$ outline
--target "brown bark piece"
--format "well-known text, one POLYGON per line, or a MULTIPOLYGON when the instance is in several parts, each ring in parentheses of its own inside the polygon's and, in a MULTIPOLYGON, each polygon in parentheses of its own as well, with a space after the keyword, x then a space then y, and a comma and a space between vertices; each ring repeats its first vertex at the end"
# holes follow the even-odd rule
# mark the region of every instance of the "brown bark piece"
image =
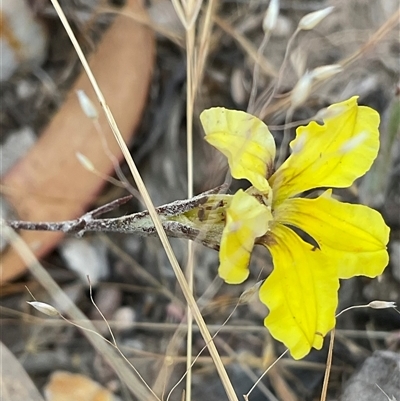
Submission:
MULTIPOLYGON (((69 93, 65 102, 45 130, 36 144, 21 162, 20 162, 4 177, 3 182, 7 198, 14 207, 21 220, 40 221, 59 221, 73 219, 83 214, 103 185, 104 181, 84 168, 77 159, 76 153, 80 152, 90 160, 97 170, 105 174, 113 173, 113 164, 103 150, 102 141, 92 122, 81 110, 75 91, 82 88, 98 109, 102 129, 110 150, 120 160, 122 155, 103 114, 86 75, 82 73, 69 93)), ((92 70, 105 97, 125 140, 129 141, 138 125, 146 100, 154 59, 154 37, 149 29, 122 15, 116 18, 113 24, 105 34, 97 50, 89 60, 92 70)), ((19 233, 39 259, 56 246, 63 236, 63 233, 26 231, 19 233)), ((2 256, 0 271, 0 283, 6 282, 22 274, 26 270, 26 266, 15 250, 9 247, 2 256)), ((124 11, 144 13, 139 0, 129 0, 124 11)))

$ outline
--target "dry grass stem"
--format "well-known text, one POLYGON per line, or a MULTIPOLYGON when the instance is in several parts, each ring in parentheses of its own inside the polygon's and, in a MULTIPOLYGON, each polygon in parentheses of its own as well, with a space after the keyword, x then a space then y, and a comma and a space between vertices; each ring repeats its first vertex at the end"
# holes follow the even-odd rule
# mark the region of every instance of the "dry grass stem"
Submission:
POLYGON ((257 59, 254 65, 253 71, 252 84, 250 92, 250 96, 247 109, 248 113, 254 113, 254 106, 256 98, 257 92, 257 83, 259 76, 260 62, 261 56, 263 56, 271 34, 268 30, 264 35, 263 39, 258 49, 257 54, 257 59))
POLYGON ((215 22, 218 26, 235 40, 245 51, 250 57, 254 63, 257 63, 264 74, 271 77, 276 77, 278 74, 274 67, 270 64, 266 58, 261 55, 258 55, 258 51, 248 39, 232 27, 228 22, 221 18, 217 16, 214 17, 215 22))
MULTIPOLYGON (((347 68, 364 55, 375 47, 394 29, 400 24, 400 9, 388 19, 384 23, 376 32, 374 32, 367 42, 361 46, 350 56, 337 63, 344 70, 347 68)), ((278 112, 281 112, 288 109, 291 102, 290 95, 286 95, 277 100, 276 103, 270 105, 269 102, 261 108, 257 114, 261 120, 273 115, 278 112)), ((334 78, 334 76, 326 79, 327 80, 316 81, 312 83, 310 90, 310 95, 319 88, 334 78)))
MULTIPOLYGON (((190 0, 187 4, 184 5, 186 19, 184 24, 186 31, 186 68, 187 72, 186 77, 186 120, 187 160, 187 194, 188 198, 193 197, 193 125, 194 89, 194 57, 195 51, 194 46, 196 25, 194 20, 192 24, 189 21, 192 10, 195 6, 195 2, 190 0)), ((186 401, 191 401, 192 378, 191 361, 192 350, 193 332, 192 328, 193 324, 193 316, 188 303, 186 312, 188 326, 187 330, 186 349, 186 369, 187 373, 186 378, 185 397, 186 401)), ((187 263, 185 271, 188 282, 189 290, 193 296, 194 278, 194 250, 192 241, 188 241, 187 248, 187 263)), ((172 1, 178 14, 177 6, 176 1, 172 1)))
POLYGON ((140 13, 142 12, 135 13, 128 11, 122 10, 112 7, 99 7, 98 10, 99 12, 104 13, 114 14, 126 16, 134 21, 152 29, 155 32, 170 40, 177 45, 184 48, 184 41, 181 35, 175 31, 168 29, 161 25, 156 23, 150 19, 147 13, 140 13))
POLYGON ((329 345, 328 355, 327 359, 325 372, 323 384, 320 401, 326 401, 329 382, 330 373, 331 371, 333 354, 333 350, 335 335, 335 330, 334 328, 331 332, 330 340, 329 345))
MULTIPOLYGON (((187 183, 188 189, 187 194, 188 198, 193 198, 193 124, 195 96, 202 79, 205 62, 208 54, 212 25, 212 17, 215 6, 215 0, 209 0, 202 23, 198 47, 196 47, 196 23, 200 10, 202 4, 202 0, 190 0, 186 2, 173 1, 174 7, 186 30, 186 63, 187 67, 186 94, 187 164, 187 183)), ((191 401, 191 391, 192 375, 191 371, 192 363, 191 359, 192 351, 192 325, 193 317, 190 307, 188 307, 187 314, 188 327, 187 336, 187 363, 185 400, 191 401)), ((186 275, 190 291, 193 293, 194 277, 194 244, 189 240, 187 249, 188 255, 186 269, 186 275)))
POLYGON ((51 0, 62 23, 86 72, 91 83, 112 131, 119 145, 137 186, 156 228, 158 234, 185 298, 200 329, 201 333, 209 348, 210 353, 215 363, 217 371, 221 378, 224 387, 230 401, 237 401, 237 397, 228 376, 225 368, 221 361, 220 357, 211 337, 204 320, 192 294, 189 286, 175 256, 148 192, 138 170, 122 137, 111 112, 83 53, 77 40, 57 0, 51 0))
POLYGON ((37 260, 29 248, 15 232, 2 221, 1 226, 2 231, 6 238, 8 238, 11 244, 18 252, 29 268, 32 274, 35 278, 47 291, 51 297, 53 299, 66 310, 73 321, 79 321, 79 325, 73 322, 69 322, 80 327, 88 340, 93 346, 113 368, 118 375, 134 395, 140 399, 146 399, 149 395, 149 391, 143 383, 134 374, 131 367, 121 364, 120 358, 104 339, 96 330, 94 326, 80 310, 75 305, 49 274, 37 260))
MULTIPOLYGON (((89 279, 89 295, 86 301, 80 297, 73 302, 58 284, 75 280, 72 263, 65 257, 70 272, 55 270, 56 282, 40 264, 24 241, 0 219, 0 228, 29 268, 28 285, 36 296, 43 287, 50 297, 39 303, 28 289, 34 301, 26 303, 48 316, 40 315, 29 307, 28 313, 0 305, 3 323, 14 331, 23 326, 27 333, 23 356, 51 352, 55 333, 76 332, 86 345, 85 359, 97 354, 112 370, 102 377, 117 396, 147 401, 226 399, 230 401, 261 399, 293 401, 307 396, 324 401, 344 392, 337 383, 354 373, 354 364, 370 357, 371 349, 397 347, 397 338, 371 314, 354 330, 331 329, 327 355, 312 348, 312 353, 301 360, 291 358, 287 349, 273 338, 261 321, 268 312, 256 299, 260 285, 277 265, 269 251, 258 246, 252 254, 249 279, 244 286, 227 286, 216 271, 224 217, 207 230, 216 220, 208 219, 209 199, 225 199, 231 183, 231 194, 247 183, 232 179, 228 168, 224 187, 194 195, 222 181, 227 167, 226 159, 199 143, 202 125, 198 123, 198 107, 218 105, 245 110, 265 121, 276 141, 275 169, 284 164, 296 128, 313 120, 320 124, 333 112, 326 106, 351 95, 359 95, 360 103, 373 106, 382 117, 380 155, 366 178, 337 194, 345 201, 357 197, 360 203, 379 208, 392 232, 397 228, 397 192, 392 191, 398 170, 397 147, 400 103, 393 92, 397 70, 395 55, 395 30, 400 27, 400 10, 391 5, 365 5, 356 0, 337 4, 338 9, 319 29, 309 33, 334 7, 313 13, 321 4, 289 4, 271 0, 266 5, 259 2, 208 0, 151 0, 142 8, 127 10, 141 0, 128 0, 129 6, 120 8, 94 3, 89 26, 80 22, 80 7, 60 7, 61 0, 51 0, 65 31, 57 29, 64 41, 66 32, 94 90, 101 108, 91 103, 83 92, 78 94, 82 109, 97 131, 101 154, 117 176, 102 171, 88 151, 72 154, 86 170, 111 184, 95 201, 96 208, 75 221, 90 221, 83 228, 72 220, 59 223, 11 222, 13 229, 45 230, 45 225, 67 234, 97 232, 87 245, 101 248, 106 272, 93 290, 89 279), (115 15, 125 15, 136 25, 144 25, 155 33, 157 53, 148 99, 132 148, 128 149, 116 123, 120 119, 96 71, 92 71, 69 22, 83 31, 83 40, 100 39, 115 15), (114 138, 107 140, 100 123, 105 117, 121 150, 135 183, 111 151, 114 138), (141 203, 139 210, 132 214, 127 199, 119 217, 99 219, 98 211, 111 211, 125 203, 116 201, 134 197, 141 203), (182 230, 175 240, 168 215, 174 223, 194 219, 202 229, 182 230), (176 217, 170 205, 187 208, 193 204, 199 206, 176 217), (90 321, 79 308, 82 301, 87 303, 94 317, 90 321), (333 363, 333 348, 336 339, 335 359, 343 363, 333 363), (172 197, 174 202, 165 204, 165 198, 172 197), (211 240, 215 227, 220 231, 211 240), (135 219, 142 215, 136 229, 135 219), (121 198, 127 189, 131 195, 121 198)), ((366 308, 395 310, 384 311, 390 319, 400 314, 394 301, 363 301, 362 294, 392 294, 393 282, 387 282, 387 270, 381 280, 362 283, 368 291, 353 293, 336 317, 339 327, 366 308)), ((3 297, 24 291, 21 283, 6 283, 2 291, 3 297)), ((56 81, 54 87, 63 94, 71 90, 56 81)), ((73 291, 84 291, 85 283, 73 282, 73 291)), ((222 202, 221 211, 223 217, 229 204, 222 202)), ((391 242, 387 249, 392 261, 393 250, 391 242)), ((390 393, 377 386, 389 401, 390 393)), ((46 366, 48 375, 58 367, 46 366)), ((37 197, 40 202, 47 194, 43 191, 37 197)), ((0 185, 0 190, 7 194, 11 190, 0 185)), ((58 36, 50 45, 58 44, 58 36)))
POLYGON ((258 379, 247 393, 243 396, 245 400, 245 401, 249 401, 249 397, 250 395, 258 385, 266 374, 279 362, 288 351, 288 349, 286 349, 272 364, 268 367, 258 379))

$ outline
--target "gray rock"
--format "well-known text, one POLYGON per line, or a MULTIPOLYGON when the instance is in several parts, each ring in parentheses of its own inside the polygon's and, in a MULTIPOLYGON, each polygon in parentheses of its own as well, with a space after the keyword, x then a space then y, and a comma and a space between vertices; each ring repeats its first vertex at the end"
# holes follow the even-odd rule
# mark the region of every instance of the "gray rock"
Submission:
POLYGON ((400 401, 400 354, 389 351, 377 351, 365 361, 361 367, 350 379, 346 384, 342 395, 339 401, 400 401))
POLYGON ((34 145, 36 141, 36 137, 32 128, 28 127, 24 127, 10 134, 6 140, 0 147, 0 176, 2 176, 21 158, 25 155, 30 148, 34 145))

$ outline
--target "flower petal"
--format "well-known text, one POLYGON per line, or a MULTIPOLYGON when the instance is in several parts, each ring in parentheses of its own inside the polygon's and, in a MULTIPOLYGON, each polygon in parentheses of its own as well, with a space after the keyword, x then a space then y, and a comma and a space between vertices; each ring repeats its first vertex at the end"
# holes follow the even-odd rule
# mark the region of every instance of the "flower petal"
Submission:
POLYGON ((273 227, 271 235, 276 243, 267 245, 272 255, 274 265, 274 269, 260 289, 260 300, 269 308, 270 312, 263 322, 273 337, 284 343, 296 360, 302 358, 310 352, 311 348, 321 349, 323 344, 323 337, 335 326, 335 312, 338 301, 337 292, 340 285, 335 267, 327 260, 322 252, 303 241, 290 229, 282 225, 278 224, 273 227))
POLYGON ((269 192, 270 187, 266 178, 272 170, 275 154, 275 142, 267 126, 259 119, 243 111, 231 110, 218 107, 205 110, 201 113, 200 117, 206 136, 206 141, 223 153, 227 157, 232 176, 237 179, 245 178, 251 182, 253 186, 263 193, 269 192))
POLYGON ((233 197, 229 206, 226 211, 226 224, 222 234, 219 256, 220 260, 219 274, 227 283, 236 284, 243 282, 249 275, 248 267, 252 250, 254 245, 255 239, 263 235, 267 232, 269 222, 272 218, 271 212, 266 206, 261 204, 252 196, 240 189, 233 197))
POLYGON ((329 117, 324 119, 324 125, 320 125, 314 121, 305 126, 297 128, 296 137, 290 144, 292 154, 270 179, 270 183, 273 188, 275 204, 279 204, 285 199, 307 190, 319 187, 349 187, 355 179, 365 174, 370 168, 379 148, 379 114, 371 108, 357 105, 357 96, 345 101, 328 107, 329 117))
POLYGON ((374 277, 382 273, 388 262, 388 254, 386 247, 389 237, 389 230, 380 213, 366 206, 343 203, 331 198, 331 191, 329 190, 316 199, 288 199, 274 211, 274 218, 281 223, 292 225, 301 229, 313 238, 318 244, 322 252, 326 254, 338 267, 339 278, 348 278, 358 275, 374 277))

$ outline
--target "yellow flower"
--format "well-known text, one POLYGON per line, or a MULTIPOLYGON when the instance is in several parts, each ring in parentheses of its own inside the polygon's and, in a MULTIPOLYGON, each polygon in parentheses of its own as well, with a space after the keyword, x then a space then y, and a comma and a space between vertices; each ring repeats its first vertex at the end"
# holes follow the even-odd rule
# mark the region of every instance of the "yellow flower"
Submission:
POLYGON ((260 299, 270 309, 264 323, 272 335, 286 345, 295 359, 300 359, 309 353, 312 347, 320 350, 325 335, 334 327, 339 280, 359 275, 374 277, 382 273, 388 262, 387 244, 390 231, 379 212, 365 206, 343 203, 333 198, 331 189, 314 198, 300 198, 301 193, 318 188, 346 188, 370 169, 379 149, 379 114, 369 107, 358 106, 356 96, 346 101, 330 106, 323 125, 312 122, 297 129, 296 138, 290 143, 291 155, 277 171, 273 172, 275 153, 275 143, 266 125, 255 117, 244 112, 217 108, 203 111, 200 118, 206 134, 205 139, 227 157, 232 176, 238 179, 247 179, 253 185, 246 191, 240 190, 234 195, 226 212, 226 221, 221 240, 219 275, 228 283, 241 283, 249 276, 248 265, 254 243, 264 244, 272 255, 274 270, 260 288, 260 299), (304 240, 298 235, 299 231, 307 234, 312 240, 304 240))

